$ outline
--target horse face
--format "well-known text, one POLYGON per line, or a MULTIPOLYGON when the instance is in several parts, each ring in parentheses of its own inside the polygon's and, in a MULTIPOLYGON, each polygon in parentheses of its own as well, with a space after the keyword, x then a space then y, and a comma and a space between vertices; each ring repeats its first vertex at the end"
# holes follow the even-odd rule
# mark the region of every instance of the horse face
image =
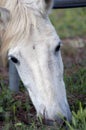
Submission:
POLYGON ((30 33, 27 40, 25 42, 24 39, 19 43, 15 45, 17 46, 10 49, 8 54, 8 58, 12 60, 16 67, 18 71, 20 77, 26 87, 28 91, 32 101, 36 109, 37 113, 38 116, 42 116, 47 120, 54 120, 52 121, 59 120, 60 122, 60 115, 61 115, 67 119, 69 121, 71 118, 71 114, 67 100, 66 96, 65 85, 63 79, 63 66, 60 49, 61 43, 61 42, 47 16, 44 17, 43 15, 43 18, 41 12, 39 17, 36 11, 36 20, 35 25, 31 24, 30 27, 31 25, 30 33))

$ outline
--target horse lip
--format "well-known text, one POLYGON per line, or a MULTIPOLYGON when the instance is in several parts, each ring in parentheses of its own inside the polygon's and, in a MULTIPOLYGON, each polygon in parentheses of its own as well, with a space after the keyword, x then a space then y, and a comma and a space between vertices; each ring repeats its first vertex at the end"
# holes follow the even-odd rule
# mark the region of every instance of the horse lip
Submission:
POLYGON ((53 126, 55 122, 54 120, 45 119, 41 120, 44 122, 42 123, 49 126, 53 126))

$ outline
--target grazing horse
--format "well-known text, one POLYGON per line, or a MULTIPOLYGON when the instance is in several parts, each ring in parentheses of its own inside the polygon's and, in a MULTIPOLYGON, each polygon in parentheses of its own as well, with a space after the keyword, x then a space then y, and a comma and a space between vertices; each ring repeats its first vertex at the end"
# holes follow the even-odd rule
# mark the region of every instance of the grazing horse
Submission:
POLYGON ((20 77, 29 94, 32 101, 35 107, 37 114, 37 116, 39 116, 43 117, 46 121, 48 124, 52 119, 52 122, 56 121, 61 122, 60 116, 65 117, 67 121, 71 121, 71 114, 69 106, 67 100, 66 96, 65 85, 63 79, 63 64, 60 51, 61 41, 50 21, 48 15, 53 4, 53 0, 0 0, 0 6, 5 8, 9 10, 11 15, 11 18, 8 24, 2 37, 2 48, 1 46, 2 53, 1 51, 4 61, 8 56, 8 59, 12 61, 16 67, 20 77))

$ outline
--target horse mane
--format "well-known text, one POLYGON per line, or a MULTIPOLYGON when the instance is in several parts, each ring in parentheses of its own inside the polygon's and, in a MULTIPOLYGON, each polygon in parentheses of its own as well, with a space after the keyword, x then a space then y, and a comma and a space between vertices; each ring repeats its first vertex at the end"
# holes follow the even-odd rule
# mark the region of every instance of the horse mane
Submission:
POLYGON ((0 51, 3 61, 6 61, 7 57, 7 52, 8 52, 10 48, 15 46, 19 43, 27 43, 28 39, 29 41, 30 30, 32 23, 35 26, 36 19, 34 14, 33 16, 33 13, 31 13, 31 9, 27 8, 21 1, 22 0, 0 0, 0 6, 5 8, 9 10, 11 15, 11 19, 7 25, 5 29, 4 33, 1 38, 2 43, 1 46, 1 51, 0 51))

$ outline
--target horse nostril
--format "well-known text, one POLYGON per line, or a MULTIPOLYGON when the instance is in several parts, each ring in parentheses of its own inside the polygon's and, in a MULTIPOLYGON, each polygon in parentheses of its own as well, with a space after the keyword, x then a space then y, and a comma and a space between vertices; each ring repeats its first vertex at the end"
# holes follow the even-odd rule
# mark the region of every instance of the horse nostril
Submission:
POLYGON ((43 119, 43 124, 50 126, 53 126, 54 125, 54 121, 52 120, 47 119, 43 119))
POLYGON ((61 128, 67 128, 67 123, 66 125, 67 118, 65 117, 59 118, 61 117, 55 117, 55 122, 54 120, 55 124, 54 122, 55 125, 60 127, 61 128))
POLYGON ((50 126, 54 126, 54 125, 58 126, 62 127, 60 128, 66 127, 66 121, 67 121, 66 117, 63 117, 63 119, 59 118, 55 119, 57 120, 44 119, 43 120, 43 124, 50 126))

